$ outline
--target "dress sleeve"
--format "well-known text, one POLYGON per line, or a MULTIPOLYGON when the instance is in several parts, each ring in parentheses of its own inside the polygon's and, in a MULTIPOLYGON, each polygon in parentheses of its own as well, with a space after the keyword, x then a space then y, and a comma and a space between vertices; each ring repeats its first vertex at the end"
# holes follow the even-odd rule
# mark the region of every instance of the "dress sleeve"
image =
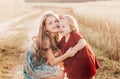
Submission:
POLYGON ((76 43, 81 39, 83 39, 83 36, 79 33, 75 31, 72 33, 73 38, 76 43))

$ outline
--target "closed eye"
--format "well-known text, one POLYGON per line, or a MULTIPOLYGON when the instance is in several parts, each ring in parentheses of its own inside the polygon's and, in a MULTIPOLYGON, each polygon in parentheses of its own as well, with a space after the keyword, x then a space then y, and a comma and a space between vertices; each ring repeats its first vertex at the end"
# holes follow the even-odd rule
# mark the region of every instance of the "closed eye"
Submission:
POLYGON ((55 23, 59 21, 57 20, 55 20, 55 23))
POLYGON ((62 26, 63 29, 65 26, 62 26))
POLYGON ((51 22, 48 24, 51 25, 53 23, 51 22))
POLYGON ((60 26, 57 26, 57 28, 60 28, 60 26))

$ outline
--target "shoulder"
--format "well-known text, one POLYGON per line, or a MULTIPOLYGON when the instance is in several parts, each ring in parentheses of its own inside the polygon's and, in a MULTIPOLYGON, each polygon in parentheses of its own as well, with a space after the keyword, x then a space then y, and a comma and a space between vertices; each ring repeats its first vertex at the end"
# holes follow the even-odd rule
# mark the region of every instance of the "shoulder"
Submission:
POLYGON ((75 31, 74 30, 71 34, 73 37, 78 38, 83 38, 83 37, 79 32, 75 31))
POLYGON ((79 40, 83 38, 83 37, 79 32, 75 31, 74 30, 71 34, 71 38, 75 40, 74 41, 78 42, 79 40))

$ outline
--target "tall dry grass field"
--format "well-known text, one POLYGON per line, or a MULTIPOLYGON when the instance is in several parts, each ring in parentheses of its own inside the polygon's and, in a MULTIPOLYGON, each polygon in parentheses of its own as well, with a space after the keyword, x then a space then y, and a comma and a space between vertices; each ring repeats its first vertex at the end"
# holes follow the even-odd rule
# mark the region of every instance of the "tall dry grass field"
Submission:
POLYGON ((112 3, 108 2, 103 2, 99 3, 95 2, 97 3, 90 3, 79 5, 81 4, 74 5, 73 10, 74 13, 76 17, 77 18, 80 25, 80 30, 81 30, 83 34, 87 34, 85 36, 88 40, 90 43, 91 44, 97 48, 98 48, 105 52, 109 58, 110 59, 119 61, 120 59, 120 1, 118 4, 118 2, 110 4, 112 3), (84 30, 81 29, 85 28, 84 29, 84 30), (80 8, 77 8, 78 7, 80 8))
POLYGON ((83 34, 85 38, 91 46, 96 55, 99 60, 100 64, 101 65, 99 70, 96 76, 95 75, 95 79, 120 79, 120 45, 120 2, 111 2, 107 1, 109 2, 95 2, 79 4, 73 4, 73 6, 71 7, 73 10, 74 15, 77 20, 79 24, 80 29, 80 33, 82 33, 83 34))
POLYGON ((21 48, 24 43, 23 43, 25 40, 27 36, 23 33, 21 32, 14 35, 11 35, 6 38, 2 38, 0 41, 0 65, 1 63, 0 68, 0 79, 12 79, 14 74, 13 75, 9 74, 9 73, 13 72, 11 71, 13 67, 15 67, 17 63, 21 63, 21 61, 17 60, 20 58, 19 53, 25 52, 21 49, 21 48))
POLYGON ((13 17, 15 17, 19 14, 23 14, 20 12, 23 11, 25 8, 25 1, 23 0, 0 0, 0 23, 1 23, 13 17))

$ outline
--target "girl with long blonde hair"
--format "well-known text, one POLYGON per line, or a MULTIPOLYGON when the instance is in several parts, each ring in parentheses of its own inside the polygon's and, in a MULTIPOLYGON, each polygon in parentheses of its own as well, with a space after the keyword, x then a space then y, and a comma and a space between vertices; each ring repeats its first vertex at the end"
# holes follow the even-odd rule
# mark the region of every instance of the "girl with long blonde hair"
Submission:
POLYGON ((65 59, 74 55, 73 53, 69 53, 70 51, 71 50, 66 51, 68 52, 63 55, 60 55, 61 52, 59 48, 58 49, 59 36, 58 31, 59 23, 58 25, 59 21, 58 18, 56 14, 52 12, 48 12, 44 13, 41 17, 40 22, 40 26, 39 31, 37 36, 32 39, 34 39, 34 43, 32 44, 31 48, 29 48, 27 53, 26 56, 24 67, 24 78, 27 79, 63 79, 64 77, 64 73, 63 71, 59 69, 58 64, 65 59))

